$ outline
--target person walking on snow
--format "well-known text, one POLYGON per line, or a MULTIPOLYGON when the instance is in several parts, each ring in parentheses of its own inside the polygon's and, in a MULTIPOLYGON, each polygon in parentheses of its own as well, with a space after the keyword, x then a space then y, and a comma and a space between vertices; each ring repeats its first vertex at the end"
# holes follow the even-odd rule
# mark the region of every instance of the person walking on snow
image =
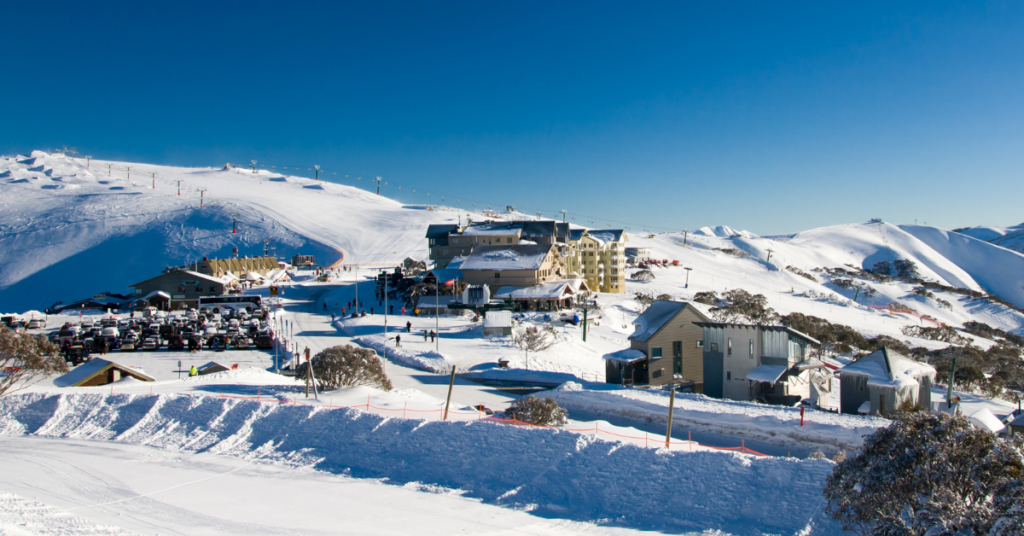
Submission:
POLYGON ((323 304, 323 310, 327 310, 327 305, 326 300, 323 304))
POLYGON ((424 330, 423 332, 424 342, 427 342, 428 338, 429 335, 427 330, 424 330))
POLYGON ((436 334, 432 329, 430 332, 431 343, 432 341, 432 344, 435 340, 437 335, 436 334))
POLYGON ((395 339, 396 341, 396 347, 400 347, 400 343, 401 339, 400 335, 396 335, 395 339))
POLYGON ((335 313, 332 312, 332 324, 335 320, 335 313))
POLYGON ((407 326, 406 324, 407 332, 407 333, 411 333, 411 321, 407 321, 407 326))

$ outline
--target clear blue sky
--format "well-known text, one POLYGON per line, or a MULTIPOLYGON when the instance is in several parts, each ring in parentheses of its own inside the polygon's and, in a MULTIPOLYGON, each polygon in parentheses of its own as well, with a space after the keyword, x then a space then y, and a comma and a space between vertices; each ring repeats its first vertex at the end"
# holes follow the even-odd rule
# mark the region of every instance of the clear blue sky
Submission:
POLYGON ((631 222, 631 227, 678 229, 723 224, 767 235, 878 217, 895 222, 923 221, 946 227, 1024 222, 1024 3, 864 2, 472 2, 247 2, 13 3, 4 7, 1 153, 69 145, 100 158, 184 165, 217 165, 254 159, 269 165, 320 166, 355 177, 384 176, 390 195, 407 202, 425 202, 424 191, 462 201, 578 214, 577 223, 631 222))

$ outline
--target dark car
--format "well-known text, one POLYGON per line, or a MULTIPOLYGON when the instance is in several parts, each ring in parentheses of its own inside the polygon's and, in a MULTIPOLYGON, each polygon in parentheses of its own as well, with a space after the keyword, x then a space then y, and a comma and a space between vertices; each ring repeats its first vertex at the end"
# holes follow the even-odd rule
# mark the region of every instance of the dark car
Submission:
POLYGON ((273 338, 268 335, 259 335, 256 339, 255 345, 257 349, 264 350, 268 350, 273 349, 273 338))
POLYGON ((80 342, 67 345, 64 351, 65 355, 65 360, 70 362, 74 365, 78 365, 82 363, 90 360, 90 349, 84 344, 80 342))
POLYGON ((174 334, 169 336, 167 344, 168 350, 173 351, 179 351, 185 349, 185 343, 181 335, 174 334))

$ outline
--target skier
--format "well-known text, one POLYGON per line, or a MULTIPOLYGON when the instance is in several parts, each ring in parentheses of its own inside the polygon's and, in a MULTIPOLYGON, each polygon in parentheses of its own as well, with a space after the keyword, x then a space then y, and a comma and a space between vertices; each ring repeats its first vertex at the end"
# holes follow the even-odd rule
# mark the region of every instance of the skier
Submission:
POLYGON ((404 305, 401 309, 401 314, 404 316, 406 313, 406 308, 404 305))
POLYGON ((374 314, 374 309, 372 306, 370 309, 370 313, 371 315, 374 314))
POLYGON ((428 331, 426 330, 423 331, 424 342, 427 342, 428 338, 428 331))
POLYGON ((410 333, 411 333, 411 321, 407 321, 407 326, 406 324, 407 332, 410 333))
POLYGON ((327 305, 326 300, 323 304, 323 310, 327 310, 327 305))
POLYGON ((436 333, 432 330, 430 332, 431 343, 435 342, 436 337, 436 333))
POLYGON ((332 324, 335 320, 335 313, 332 312, 332 324))
POLYGON ((400 343, 401 339, 400 335, 396 335, 395 339, 396 341, 396 347, 400 347, 400 343))

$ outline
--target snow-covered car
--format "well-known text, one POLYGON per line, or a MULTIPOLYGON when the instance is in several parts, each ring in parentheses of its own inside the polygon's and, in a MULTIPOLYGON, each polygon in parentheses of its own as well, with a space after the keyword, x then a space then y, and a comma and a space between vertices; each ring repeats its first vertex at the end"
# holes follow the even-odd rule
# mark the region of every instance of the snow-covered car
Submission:
POLYGON ((142 343, 141 350, 146 351, 154 351, 158 349, 160 344, 158 338, 154 337, 149 337, 142 343))
POLYGON ((121 341, 120 351, 124 352, 127 351, 135 351, 137 348, 138 340, 134 338, 126 338, 121 341))
POLYGON ((28 321, 26 328, 29 329, 42 329, 46 327, 46 321, 43 319, 33 318, 28 321))

